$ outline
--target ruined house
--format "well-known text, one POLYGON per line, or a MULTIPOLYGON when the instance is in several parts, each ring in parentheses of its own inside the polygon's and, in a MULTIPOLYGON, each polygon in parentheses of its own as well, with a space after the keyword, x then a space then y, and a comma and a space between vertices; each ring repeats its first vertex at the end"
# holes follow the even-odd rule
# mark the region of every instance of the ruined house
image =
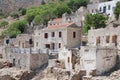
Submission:
POLYGON ((99 75, 110 70, 115 67, 117 62, 119 62, 119 46, 120 40, 118 39, 120 39, 119 35, 120 29, 119 31, 120 27, 120 26, 113 26, 115 25, 104 28, 96 29, 90 28, 92 29, 88 31, 88 46, 81 47, 80 54, 81 58, 80 60, 81 64, 80 66, 87 71, 88 74, 91 74, 92 72, 92 70, 97 70, 95 71, 97 75, 99 75))
POLYGON ((23 48, 28 48, 33 47, 34 44, 32 43, 33 44, 29 44, 29 40, 32 39, 32 42, 34 40, 32 36, 33 35, 27 34, 20 34, 15 38, 9 38, 9 44, 6 44, 6 39, 8 38, 5 38, 4 43, 6 46, 14 47, 23 48))
POLYGON ((80 54, 78 52, 80 51, 76 49, 65 49, 65 48, 59 52, 59 56, 58 59, 61 63, 61 61, 65 62, 61 65, 64 65, 64 69, 68 71, 79 71, 80 67, 79 69, 80 63, 79 58, 80 60, 80 58, 78 54, 80 54))
POLYGON ((25 51, 24 50, 24 54, 20 48, 14 48, 6 47, 3 52, 4 54, 3 55, 3 59, 8 61, 12 64, 9 66, 11 66, 23 69, 30 70, 35 70, 40 68, 41 66, 46 65, 47 65, 48 61, 48 55, 47 54, 39 53, 34 53, 31 49, 31 52, 25 51))
POLYGON ((62 62, 63 60, 64 68, 65 69, 72 72, 74 71, 78 71, 84 74, 80 74, 80 76, 88 76, 92 75, 92 76, 104 74, 104 73, 109 71, 115 67, 119 61, 119 54, 120 56, 119 47, 119 35, 120 29, 119 31, 120 27, 118 26, 109 26, 109 27, 97 29, 92 29, 88 31, 88 42, 87 46, 82 46, 78 45, 80 46, 80 50, 74 50, 77 52, 73 52, 73 50, 66 48, 68 49, 64 49, 64 47, 60 52, 58 56, 58 60, 62 62), (76 62, 76 60, 78 59, 80 60, 76 62), (74 57, 76 54, 75 59, 73 59, 74 57), (75 61, 76 63, 74 64, 75 61), (73 54, 74 54, 73 56, 72 54, 73 54))
POLYGON ((94 46, 83 46, 85 47, 81 47, 80 54, 80 58, 81 56, 80 61, 80 70, 84 71, 86 72, 86 76, 93 75, 93 76, 98 75, 100 75, 108 71, 109 71, 115 67, 117 63, 117 48, 113 47, 108 47, 96 46, 92 47, 94 46))
POLYGON ((120 26, 111 26, 113 27, 109 27, 97 29, 92 29, 88 31, 88 45, 95 46, 99 45, 102 46, 115 46, 119 48, 120 42, 120 35, 119 37, 120 31, 120 26))
POLYGON ((75 23, 77 26, 82 27, 84 22, 85 16, 85 15, 89 13, 86 7, 81 7, 75 12, 70 13, 72 14, 64 13, 62 16, 62 22, 68 22, 69 21, 75 23))

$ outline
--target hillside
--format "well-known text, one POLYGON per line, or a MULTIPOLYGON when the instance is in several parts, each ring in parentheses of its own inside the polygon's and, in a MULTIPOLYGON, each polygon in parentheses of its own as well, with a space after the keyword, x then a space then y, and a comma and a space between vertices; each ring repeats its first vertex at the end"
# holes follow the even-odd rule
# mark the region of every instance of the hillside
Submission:
POLYGON ((0 13, 3 14, 1 13, 5 14, 3 13, 7 14, 11 12, 20 8, 20 7, 29 8, 33 6, 37 6, 41 4, 42 0, 0 0, 0 13))

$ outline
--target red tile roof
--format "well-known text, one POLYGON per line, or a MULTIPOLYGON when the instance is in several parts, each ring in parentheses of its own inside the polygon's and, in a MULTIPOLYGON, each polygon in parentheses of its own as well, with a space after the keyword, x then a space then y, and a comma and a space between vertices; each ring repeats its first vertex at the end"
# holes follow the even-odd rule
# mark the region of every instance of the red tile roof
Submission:
POLYGON ((53 22, 57 22, 62 20, 62 18, 57 18, 52 20, 53 22))
POLYGON ((64 27, 68 27, 73 24, 72 22, 70 23, 63 23, 54 25, 50 25, 46 28, 59 28, 64 27))

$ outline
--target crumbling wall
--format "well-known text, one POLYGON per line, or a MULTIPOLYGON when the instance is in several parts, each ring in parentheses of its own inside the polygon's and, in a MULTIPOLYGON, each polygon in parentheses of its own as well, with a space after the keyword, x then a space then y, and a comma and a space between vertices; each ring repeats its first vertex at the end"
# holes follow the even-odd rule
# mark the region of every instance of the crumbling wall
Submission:
POLYGON ((117 54, 117 49, 113 47, 111 48, 106 48, 108 47, 104 48, 99 48, 97 49, 96 58, 97 56, 96 60, 97 58, 96 62, 96 66, 97 74, 100 74, 110 70, 111 69, 116 66, 116 64, 117 60, 116 62, 117 54))
POLYGON ((114 47, 102 47, 98 46, 94 47, 90 46, 85 46, 87 47, 81 47, 81 50, 80 55, 81 53, 80 64, 81 64, 80 67, 81 70, 85 70, 87 71, 87 75, 93 74, 93 75, 97 74, 95 75, 99 75, 105 72, 110 70, 111 69, 115 66, 116 66, 117 51, 118 50, 114 47))
POLYGON ((30 54, 30 60, 29 58, 30 62, 30 69, 34 70, 35 69, 39 68, 43 65, 48 63, 48 55, 46 54, 30 54))

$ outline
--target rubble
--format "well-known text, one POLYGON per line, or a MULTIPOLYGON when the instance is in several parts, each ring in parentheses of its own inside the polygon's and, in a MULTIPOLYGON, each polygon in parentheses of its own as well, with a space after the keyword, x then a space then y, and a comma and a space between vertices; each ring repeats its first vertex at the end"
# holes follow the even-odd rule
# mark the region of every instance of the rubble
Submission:
POLYGON ((114 72, 107 78, 110 80, 120 80, 120 76, 119 73, 120 75, 120 70, 114 72))
POLYGON ((120 75, 120 70, 114 72, 109 76, 102 76, 92 77, 92 80, 120 80, 120 76, 119 73, 120 75))
POLYGON ((4 68, 5 67, 12 67, 12 65, 8 62, 2 59, 0 59, 0 69, 4 68))
POLYGON ((2 68, 4 69, 0 69, 0 80, 29 80, 35 75, 34 72, 21 69, 15 68, 2 68))

